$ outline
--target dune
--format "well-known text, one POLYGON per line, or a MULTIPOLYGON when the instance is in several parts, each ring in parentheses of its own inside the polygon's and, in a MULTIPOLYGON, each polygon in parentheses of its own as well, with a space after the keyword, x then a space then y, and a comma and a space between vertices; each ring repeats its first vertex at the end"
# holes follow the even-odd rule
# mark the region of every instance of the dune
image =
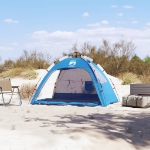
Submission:
MULTIPOLYGON (((31 105, 28 100, 22 100, 22 105, 17 107, 18 100, 18 96, 14 97, 11 104, 6 107, 1 103, 0 108, 0 150, 68 150, 111 150, 150 150, 150 108, 141 108, 123 107, 121 104, 122 96, 128 95, 130 91, 130 85, 121 85, 122 81, 114 77, 109 75, 109 77, 113 83, 116 89, 120 102, 112 104, 106 107, 97 106, 93 107, 63 106, 41 105, 31 105)), ((33 80, 27 80, 19 78, 11 78, 12 85, 20 85, 27 83, 31 83, 36 84, 45 73, 45 70, 36 70, 39 74, 37 78, 33 80)))

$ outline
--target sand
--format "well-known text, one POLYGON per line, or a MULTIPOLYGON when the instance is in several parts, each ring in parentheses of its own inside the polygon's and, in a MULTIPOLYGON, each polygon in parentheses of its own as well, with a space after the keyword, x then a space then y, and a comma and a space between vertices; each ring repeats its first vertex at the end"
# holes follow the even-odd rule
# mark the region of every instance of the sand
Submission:
MULTIPOLYGON (((94 107, 62 106, 33 105, 29 105, 29 100, 23 100, 22 106, 16 106, 15 104, 20 101, 17 97, 13 99, 12 104, 6 107, 1 103, 0 108, 0 150, 138 150, 150 150, 150 108, 139 108, 123 107, 121 104, 121 100, 122 96, 129 94, 129 85, 121 85, 121 81, 114 77, 110 76, 116 88, 120 101, 117 103, 112 104, 106 107, 96 106, 98 107, 94 107)), ((21 86, 24 83, 36 83, 44 72, 44 70, 40 70, 40 76, 35 80, 27 80, 16 78, 12 79, 12 85, 16 84, 21 86)))

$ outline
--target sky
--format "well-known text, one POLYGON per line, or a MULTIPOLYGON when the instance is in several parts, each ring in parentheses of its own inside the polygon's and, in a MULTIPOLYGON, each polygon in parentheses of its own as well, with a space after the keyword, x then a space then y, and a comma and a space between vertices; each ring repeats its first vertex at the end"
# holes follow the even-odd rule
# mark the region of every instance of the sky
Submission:
POLYGON ((8 59, 12 59, 14 60, 18 58, 23 54, 23 50, 32 51, 38 51, 42 52, 46 54, 49 53, 53 58, 57 58, 61 56, 62 52, 68 53, 69 51, 76 42, 79 47, 86 42, 97 47, 101 46, 103 38, 107 40, 112 44, 119 41, 122 37, 127 40, 133 42, 136 48, 135 53, 142 59, 149 55, 150 49, 150 5, 149 0, 79 0, 4 0, 0 0, 0 56, 3 61, 8 59))

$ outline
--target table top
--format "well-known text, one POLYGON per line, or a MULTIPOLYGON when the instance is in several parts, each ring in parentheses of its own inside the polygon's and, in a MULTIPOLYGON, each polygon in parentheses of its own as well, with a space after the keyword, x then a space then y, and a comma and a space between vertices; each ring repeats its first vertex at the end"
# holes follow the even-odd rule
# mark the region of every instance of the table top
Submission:
POLYGON ((18 88, 20 86, 12 86, 12 88, 18 88))

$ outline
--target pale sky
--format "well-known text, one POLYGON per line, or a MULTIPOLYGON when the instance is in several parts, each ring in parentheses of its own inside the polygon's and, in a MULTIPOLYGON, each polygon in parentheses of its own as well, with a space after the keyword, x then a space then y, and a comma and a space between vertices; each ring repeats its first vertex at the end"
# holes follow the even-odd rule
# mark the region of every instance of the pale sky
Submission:
POLYGON ((91 45, 100 46, 103 39, 107 39, 112 44, 120 40, 122 36, 129 41, 132 40, 136 47, 135 53, 140 57, 143 58, 147 55, 149 55, 150 49, 150 4, 149 0, 104 0, 106 1, 100 0, 50 0, 6 0, 4 1, 0 0, 0 56, 2 60, 11 59, 15 59, 19 57, 23 52, 23 50, 31 51, 35 50, 39 51, 48 52, 52 55, 52 59, 60 56, 62 52, 69 52, 69 51, 74 43, 77 43, 79 46, 86 42, 90 43, 91 45))

